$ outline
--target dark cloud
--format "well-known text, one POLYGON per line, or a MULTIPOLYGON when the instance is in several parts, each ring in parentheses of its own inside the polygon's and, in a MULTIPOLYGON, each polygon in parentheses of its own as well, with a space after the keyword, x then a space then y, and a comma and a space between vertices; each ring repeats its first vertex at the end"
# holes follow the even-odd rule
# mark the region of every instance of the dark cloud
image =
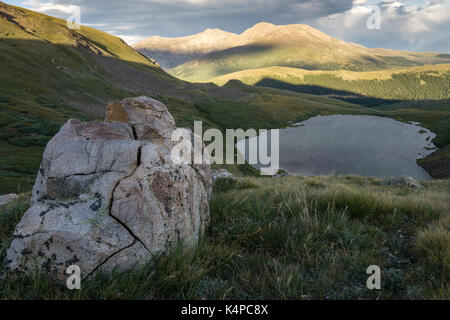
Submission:
MULTIPOLYGON (((316 18, 345 11, 352 7, 352 0, 333 1, 333 0, 252 0, 247 1, 235 0, 134 0, 130 1, 116 0, 56 0, 52 2, 59 5, 79 5, 82 10, 82 23, 97 26, 104 31, 112 31, 117 34, 146 36, 159 35, 169 37, 176 37, 200 32, 207 28, 220 28, 232 32, 239 33, 259 22, 265 21, 277 24, 283 24, 296 23, 307 18, 316 18)), ((27 5, 38 10, 47 0, 29 0, 27 5)), ((60 10, 55 9, 51 10, 46 10, 48 14, 64 17, 60 10)))
POLYGON ((450 0, 415 0, 411 1, 401 0, 249 0, 133 0, 126 1, 120 0, 24 0, 25 6, 49 14, 64 18, 68 17, 66 8, 70 5, 79 5, 82 10, 82 23, 122 37, 125 41, 132 43, 143 38, 155 35, 167 37, 177 37, 197 33, 209 28, 218 28, 231 32, 239 33, 259 22, 264 21, 276 24, 307 23, 337 38, 362 44, 369 47, 379 47, 412 50, 422 50, 450 52, 448 32, 450 25, 450 0), (367 5, 378 5, 382 14, 382 28, 374 30, 367 29, 366 22, 371 12, 367 5))

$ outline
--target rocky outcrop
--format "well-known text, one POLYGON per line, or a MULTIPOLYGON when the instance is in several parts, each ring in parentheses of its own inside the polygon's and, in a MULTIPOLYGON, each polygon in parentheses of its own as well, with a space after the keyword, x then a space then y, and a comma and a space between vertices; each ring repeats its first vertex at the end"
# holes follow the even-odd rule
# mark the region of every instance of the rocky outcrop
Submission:
POLYGON ((0 195, 0 206, 4 206, 9 204, 13 202, 18 199, 18 195, 16 194, 6 194, 4 195, 0 195))
POLYGON ((170 138, 175 126, 173 118, 161 102, 145 97, 138 97, 108 104, 106 122, 83 122, 73 119, 69 120, 49 142, 44 152, 42 161, 32 193, 31 206, 15 229, 14 237, 6 256, 6 271, 25 272, 34 268, 43 269, 60 278, 66 278, 65 271, 69 265, 77 264, 85 277, 97 271, 110 271, 115 268, 126 270, 144 263, 156 252, 166 251, 171 244, 182 242, 191 246, 197 243, 209 221, 209 199, 211 195, 211 181, 209 165, 175 164, 171 158, 172 142, 170 138))

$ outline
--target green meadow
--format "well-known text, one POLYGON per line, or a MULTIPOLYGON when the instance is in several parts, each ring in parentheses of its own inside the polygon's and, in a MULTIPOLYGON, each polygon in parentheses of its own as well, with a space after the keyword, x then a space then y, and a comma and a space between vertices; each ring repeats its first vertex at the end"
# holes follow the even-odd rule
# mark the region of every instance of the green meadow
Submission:
MULTIPOLYGON (((209 229, 196 249, 173 248, 172 252, 156 256, 137 270, 124 273, 98 274, 81 282, 82 289, 69 291, 63 283, 57 283, 38 271, 28 277, 6 277, 0 284, 0 299, 303 299, 450 299, 449 196, 450 182, 446 180, 426 182, 421 190, 384 186, 381 180, 354 176, 322 176, 318 177, 246 178, 216 180, 211 205, 211 221, 209 229), (378 265, 381 269, 381 290, 368 290, 366 268, 370 265, 378 265)), ((4 257, 15 226, 28 206, 28 198, 25 193, 17 202, 0 210, 0 260, 4 257)))

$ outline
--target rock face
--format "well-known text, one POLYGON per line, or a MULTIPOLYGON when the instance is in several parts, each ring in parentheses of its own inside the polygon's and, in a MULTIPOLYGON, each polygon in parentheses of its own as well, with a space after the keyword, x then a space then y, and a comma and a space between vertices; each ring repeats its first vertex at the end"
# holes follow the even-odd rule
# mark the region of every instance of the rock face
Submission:
POLYGON ((7 194, 3 195, 0 195, 0 206, 3 206, 9 204, 18 199, 18 195, 16 194, 7 194))
POLYGON ((138 97, 108 104, 106 123, 92 122, 87 123, 73 119, 69 120, 49 142, 44 152, 42 161, 31 197, 31 206, 17 226, 5 262, 7 271, 25 272, 36 267, 45 270, 62 279, 67 277, 65 271, 70 264, 78 265, 85 277, 97 271, 110 271, 115 268, 126 270, 144 263, 153 253, 167 250, 172 243, 182 242, 191 246, 197 243, 209 221, 209 199, 212 191, 209 165, 174 164, 171 158, 171 149, 174 143, 170 139, 172 131, 176 128, 173 118, 161 102, 145 97, 138 97))

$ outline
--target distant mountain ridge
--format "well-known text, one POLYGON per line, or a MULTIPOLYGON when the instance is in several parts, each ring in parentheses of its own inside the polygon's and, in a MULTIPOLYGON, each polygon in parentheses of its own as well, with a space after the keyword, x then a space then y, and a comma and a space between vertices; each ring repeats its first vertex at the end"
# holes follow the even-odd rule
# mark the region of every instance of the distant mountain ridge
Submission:
POLYGON ((171 68, 168 72, 179 78, 191 81, 202 81, 236 71, 274 66, 282 66, 315 70, 338 70, 367 71, 409 66, 429 64, 450 63, 450 57, 436 53, 423 53, 384 49, 371 49, 357 44, 336 39, 314 28, 304 24, 278 25, 262 22, 248 29, 240 34, 229 33, 218 29, 208 29, 199 34, 178 38, 151 37, 132 46, 147 56, 155 59, 165 69, 171 68))
POLYGON ((134 48, 149 57, 154 57, 155 60, 159 60, 162 67, 167 69, 175 67, 187 61, 204 56, 209 53, 219 50, 224 50, 234 46, 238 35, 217 29, 208 29, 195 35, 177 38, 165 38, 158 36, 154 36, 141 41, 132 46, 134 48))

